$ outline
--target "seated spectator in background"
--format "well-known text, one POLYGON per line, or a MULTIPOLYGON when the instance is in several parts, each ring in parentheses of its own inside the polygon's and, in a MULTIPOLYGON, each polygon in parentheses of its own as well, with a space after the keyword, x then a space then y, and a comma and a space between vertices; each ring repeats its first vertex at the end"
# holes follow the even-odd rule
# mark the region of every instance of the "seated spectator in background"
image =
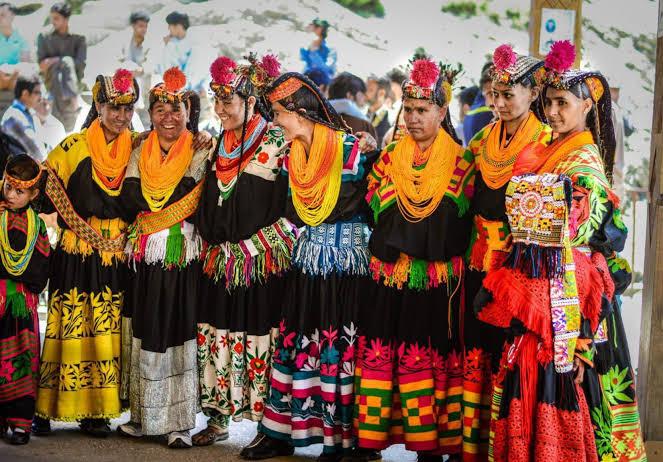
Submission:
POLYGON ((466 147, 469 141, 464 139, 464 124, 465 118, 476 98, 479 92, 479 86, 471 86, 469 87, 463 88, 459 95, 459 110, 458 121, 455 125, 456 133, 459 139, 463 141, 463 145, 466 147))
POLYGON ((343 72, 335 77, 332 81, 329 87, 329 102, 344 121, 352 130, 352 133, 367 132, 375 138, 375 130, 368 120, 364 112, 359 108, 366 103, 366 86, 362 79, 354 75, 347 72, 343 72))
POLYGON ((37 56, 41 71, 44 77, 46 88, 53 97, 53 113, 63 124, 68 133, 72 131, 80 108, 78 99, 80 90, 80 82, 83 77, 86 63, 87 48, 84 36, 69 33, 69 19, 71 15, 71 7, 65 3, 55 3, 50 10, 50 20, 54 31, 39 35, 37 41, 37 56))
POLYGON ((328 33, 329 25, 328 21, 315 18, 309 26, 308 30, 314 33, 315 37, 308 48, 300 48, 300 58, 304 63, 304 74, 313 69, 318 69, 326 74, 331 81, 336 72, 336 66, 337 58, 336 51, 328 46, 326 41, 328 33))
POLYGON ((310 79, 318 86, 322 93, 327 99, 328 95, 328 89, 331 79, 327 73, 319 69, 315 68, 310 70, 304 74, 310 79))
POLYGON ((129 18, 129 21, 132 28, 132 37, 122 49, 122 53, 120 57, 120 67, 130 70, 132 72, 138 83, 140 91, 140 97, 136 102, 134 108, 138 113, 144 125, 149 125, 149 115, 145 105, 151 81, 150 73, 146 68, 147 56, 150 50, 145 43, 145 37, 147 32, 150 19, 149 13, 142 11, 132 12, 129 18))
POLYGON ((44 144, 46 153, 50 153, 66 136, 66 132, 62 123, 52 115, 52 101, 50 95, 43 95, 35 110, 38 119, 37 130, 37 137, 40 142, 44 144))
POLYGON ((382 140, 392 124, 389 116, 391 89, 391 85, 389 80, 385 78, 369 77, 366 86, 367 90, 366 94, 369 105, 367 115, 376 133, 376 139, 378 146, 382 146, 382 140))
POLYGON ((466 140, 466 144, 484 127, 490 123, 494 118, 492 107, 492 82, 491 71, 492 61, 483 65, 480 81, 480 85, 481 90, 477 95, 470 109, 465 116, 463 123, 463 130, 464 134, 463 139, 466 140))
POLYGON ((0 122, 3 131, 21 143, 27 154, 38 162, 44 161, 46 153, 45 145, 38 139, 37 132, 38 123, 35 119, 36 115, 33 113, 42 97, 41 81, 36 77, 29 78, 19 77, 17 80, 14 91, 15 98, 11 105, 5 112, 0 122))
POLYGON ((0 70, 0 117, 13 101, 13 89, 18 77, 18 71, 12 68, 20 62, 25 62, 30 60, 30 47, 17 30, 13 26, 13 21, 17 11, 12 4, 4 2, 0 2, 0 66, 2 66, 2 70, 0 70))

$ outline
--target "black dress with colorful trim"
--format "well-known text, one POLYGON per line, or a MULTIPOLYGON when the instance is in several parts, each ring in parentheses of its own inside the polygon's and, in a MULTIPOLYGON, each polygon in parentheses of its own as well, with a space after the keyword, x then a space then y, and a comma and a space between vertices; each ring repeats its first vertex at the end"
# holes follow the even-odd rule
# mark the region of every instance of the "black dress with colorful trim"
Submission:
MULTIPOLYGON (((17 428, 29 433, 33 420, 39 375, 39 321, 37 311, 39 296, 48 282, 50 245, 44 223, 35 213, 36 238, 24 272, 18 276, 10 275, 4 265, 0 266, 0 429, 17 428)), ((28 235, 28 214, 33 212, 29 209, 15 212, 7 210, 7 232, 8 242, 14 250, 25 248, 28 235)))
POLYGON ((282 304, 283 315, 274 353, 270 389, 259 431, 270 437, 287 441, 298 448, 322 442, 324 454, 348 452, 353 448, 352 422, 355 362, 358 338, 358 319, 367 306, 362 305, 366 291, 370 287, 367 214, 368 210, 364 200, 366 189, 366 175, 370 166, 371 157, 359 152, 357 139, 351 135, 344 135, 342 182, 337 203, 325 222, 316 227, 304 226, 289 198, 285 216, 303 229, 295 247, 292 269, 286 277, 286 288, 282 304))
POLYGON ((432 214, 416 223, 408 221, 397 206, 394 186, 388 172, 397 143, 405 142, 405 138, 386 147, 369 176, 369 193, 367 197, 375 213, 375 226, 370 239, 372 284, 367 294, 367 303, 376 308, 360 313, 361 336, 356 374, 355 428, 360 449, 382 450, 393 444, 405 444, 406 449, 433 454, 457 454, 461 450, 463 375, 462 318, 464 255, 469 244, 471 221, 467 212, 474 179, 474 158, 460 148, 449 168, 453 169, 444 197, 432 214))
MULTIPOLYGON (((265 400, 268 394, 272 358, 281 312, 279 301, 283 295, 283 276, 289 269, 298 229, 284 217, 287 194, 287 179, 279 174, 287 151, 282 131, 264 121, 256 127, 256 137, 247 136, 247 147, 241 162, 241 172, 238 177, 238 165, 220 163, 221 153, 208 166, 205 187, 194 220, 203 240, 202 262, 205 275, 201 278, 198 308, 198 364, 201 407, 217 427, 226 428, 229 419, 258 421, 262 418, 265 400), (216 172, 224 168, 232 168, 227 182, 216 172), (250 159, 245 166, 244 159, 250 159)), ((224 145, 222 136, 219 149, 224 145)))
MULTIPOLYGON (((468 268, 465 281, 465 295, 464 338, 466 353, 464 365, 463 404, 464 425, 463 434, 463 461, 486 460, 488 455, 493 373, 497 371, 505 339, 504 330, 477 320, 473 310, 473 302, 489 269, 500 265, 509 252, 510 234, 505 206, 505 193, 516 156, 503 163, 494 161, 491 155, 488 140, 493 130, 503 130, 503 124, 494 122, 481 129, 468 144, 467 150, 475 157, 477 170, 470 210, 473 220, 472 239, 468 253, 468 268), (508 170, 501 180, 502 185, 496 188, 490 187, 484 179, 482 169, 492 169, 508 170)), ((544 146, 551 141, 551 128, 538 120, 533 120, 534 136, 526 141, 544 146)))
MULTIPOLYGON (((125 254, 121 251, 114 252, 98 250, 71 229, 67 222, 72 220, 71 216, 65 218, 59 212, 58 223, 61 230, 58 242, 52 254, 47 325, 41 358, 39 390, 35 413, 44 418, 56 420, 73 421, 85 418, 117 418, 123 410, 120 398, 120 360, 121 314, 128 277, 125 254)), ((66 138, 49 155, 46 162, 61 185, 78 218, 83 220, 99 235, 107 239, 114 239, 123 234, 127 223, 123 220, 119 190, 109 190, 97 178, 93 170, 86 139, 86 130, 66 138)), ((46 213, 53 204, 46 203, 46 213)), ((50 202, 59 200, 53 196, 50 202)))
POLYGON ((127 221, 133 223, 127 248, 130 267, 136 271, 123 314, 122 348, 124 377, 128 374, 131 422, 140 424, 143 435, 159 435, 189 430, 195 427, 195 417, 199 408, 196 351, 196 322, 198 295, 202 271, 199 259, 202 248, 202 241, 194 225, 186 219, 176 219, 181 216, 191 217, 200 200, 195 188, 203 178, 210 152, 206 150, 195 151, 188 168, 160 212, 150 213, 151 209, 142 192, 138 164, 141 154, 141 145, 132 152, 128 166, 122 195, 127 221), (137 222, 141 217, 155 222, 137 222))

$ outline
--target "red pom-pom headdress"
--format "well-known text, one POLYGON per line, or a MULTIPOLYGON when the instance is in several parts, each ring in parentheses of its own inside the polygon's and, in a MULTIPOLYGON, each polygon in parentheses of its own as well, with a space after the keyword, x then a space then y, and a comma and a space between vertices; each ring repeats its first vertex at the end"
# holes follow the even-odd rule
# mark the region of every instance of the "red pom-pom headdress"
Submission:
POLYGON ((507 44, 503 44, 496 48, 493 55, 492 79, 494 83, 500 83, 511 86, 520 83, 526 79, 531 77, 533 83, 538 85, 542 83, 545 75, 545 70, 543 70, 543 62, 537 58, 530 56, 517 54, 511 45, 507 44))
POLYGON ((150 101, 158 100, 163 102, 176 103, 183 101, 186 92, 184 90, 187 82, 185 74, 178 67, 171 67, 164 72, 163 77, 163 82, 158 84, 150 90, 150 101))
POLYGON ((561 40, 553 43, 545 59, 545 67, 549 70, 559 74, 561 74, 571 69, 575 61, 576 55, 575 47, 569 40, 561 40))
POLYGON ((136 100, 138 96, 133 74, 129 71, 125 69, 118 69, 113 76, 109 76, 99 75, 96 80, 92 90, 93 101, 100 103, 109 103, 115 105, 120 105, 133 104, 136 100))
POLYGON ((118 69, 115 73, 112 79, 113 85, 116 90, 121 93, 126 93, 133 89, 133 74, 129 71, 125 69, 118 69))
POLYGON ((425 88, 430 88, 434 87, 440 74, 439 66, 430 59, 419 59, 414 62, 410 76, 411 82, 420 87, 425 88))
POLYGON ((513 49, 511 45, 505 44, 496 48, 493 54, 493 63, 497 71, 504 71, 511 67, 517 62, 517 56, 513 49))
POLYGON ((261 64, 262 67, 270 78, 274 79, 280 75, 280 69, 281 65, 276 56, 272 54, 268 54, 262 57, 261 64))
POLYGON ((270 83, 280 74, 280 64, 275 55, 268 54, 258 61, 256 53, 251 53, 245 57, 249 64, 237 64, 231 59, 227 57, 221 57, 216 59, 210 68, 212 80, 210 88, 217 98, 226 98, 237 92, 244 97, 253 96, 259 96, 270 83))
POLYGON ((164 85, 166 90, 171 93, 178 93, 185 87, 186 83, 186 77, 180 69, 176 67, 172 67, 165 71, 163 77, 164 85))
POLYGON ((228 57, 222 56, 215 60, 210 67, 210 72, 213 83, 220 85, 227 85, 231 83, 235 77, 235 69, 238 67, 235 61, 228 57))

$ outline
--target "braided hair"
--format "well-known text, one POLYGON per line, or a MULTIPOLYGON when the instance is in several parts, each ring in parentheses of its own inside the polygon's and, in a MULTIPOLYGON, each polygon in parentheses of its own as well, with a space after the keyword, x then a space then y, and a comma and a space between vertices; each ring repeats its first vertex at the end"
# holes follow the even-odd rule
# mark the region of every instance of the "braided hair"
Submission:
POLYGON ((294 72, 290 72, 284 74, 275 80, 265 94, 268 94, 275 89, 283 82, 291 78, 295 78, 303 83, 303 86, 290 95, 283 98, 277 101, 289 111, 295 112, 305 118, 315 123, 321 124, 334 130, 341 131, 352 134, 351 130, 325 97, 323 95, 318 86, 306 76, 302 74, 294 72))

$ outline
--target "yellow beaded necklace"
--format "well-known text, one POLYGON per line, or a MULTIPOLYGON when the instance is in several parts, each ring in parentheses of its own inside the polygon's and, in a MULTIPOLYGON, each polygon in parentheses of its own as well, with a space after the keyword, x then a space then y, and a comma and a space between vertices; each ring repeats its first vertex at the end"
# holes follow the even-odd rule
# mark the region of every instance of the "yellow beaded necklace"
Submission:
POLYGON ((38 217, 36 212, 31 207, 26 210, 27 222, 26 243, 23 249, 19 250, 14 250, 11 245, 8 235, 8 217, 10 212, 5 210, 0 217, 0 258, 4 267, 10 275, 15 277, 23 274, 27 268, 39 235, 38 222, 38 217))

